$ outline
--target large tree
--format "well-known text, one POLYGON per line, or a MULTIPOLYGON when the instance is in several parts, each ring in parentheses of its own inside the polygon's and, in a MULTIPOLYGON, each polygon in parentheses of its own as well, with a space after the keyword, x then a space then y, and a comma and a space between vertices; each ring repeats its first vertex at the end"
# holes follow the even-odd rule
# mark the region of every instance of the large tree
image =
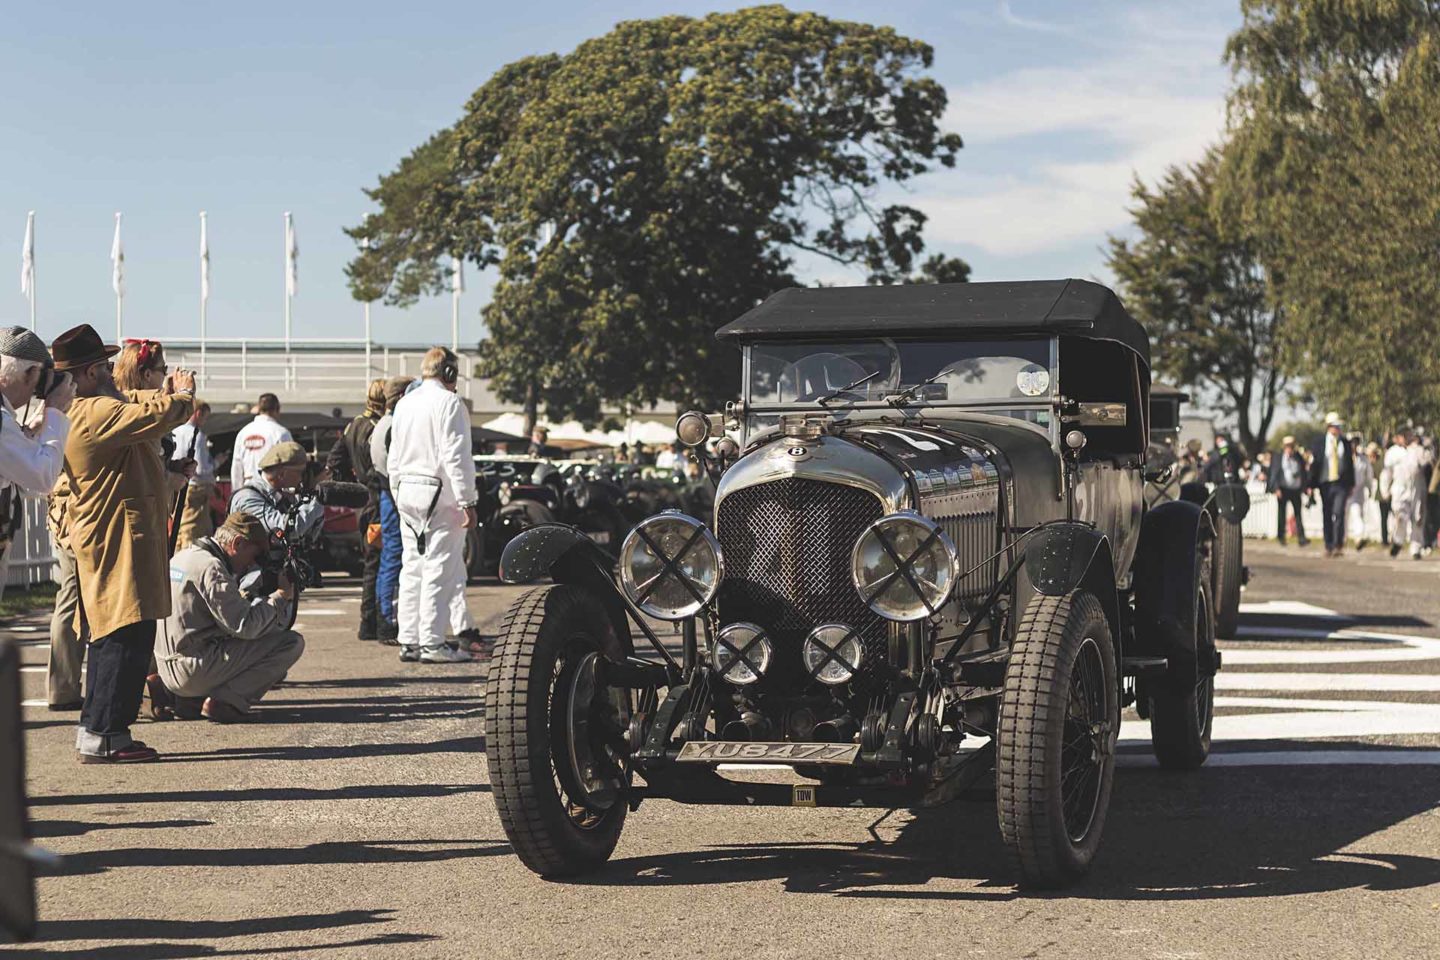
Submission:
POLYGON ((803 254, 862 270, 872 283, 900 282, 918 275, 963 278, 969 269, 957 260, 933 257, 921 268, 923 213, 903 204, 881 204, 880 189, 954 162, 961 139, 938 129, 946 92, 926 71, 933 61, 930 46, 883 28, 767 6, 697 18, 675 16, 627 22, 567 54, 528 58, 506 66, 472 96, 460 121, 416 150, 369 192, 380 208, 349 233, 371 245, 349 267, 356 295, 381 290, 395 304, 444 289, 444 263, 452 252, 499 273, 492 300, 483 313, 490 335, 481 348, 481 370, 501 397, 524 404, 530 418, 543 405, 552 418, 596 419, 603 403, 645 405, 662 399, 713 406, 732 396, 739 374, 736 354, 713 343, 713 331, 775 290, 795 283, 795 258, 803 254))
POLYGON ((1261 450, 1287 380, 1277 354, 1284 309, 1272 306, 1266 272, 1258 262, 1254 245, 1245 234, 1220 220, 1213 196, 1220 153, 1211 149, 1202 161, 1188 168, 1171 167, 1153 190, 1137 180, 1131 191, 1135 204, 1131 211, 1139 237, 1133 240, 1111 238, 1109 260, 1129 308, 1146 327, 1154 346, 1155 371, 1181 384, 1198 386, 1222 411, 1235 417, 1240 440, 1250 452, 1261 450))
POLYGON ((1292 368, 1303 372, 1317 397, 1373 431, 1407 417, 1432 421, 1440 416, 1440 105, 1440 0, 1243 0, 1244 26, 1231 38, 1227 52, 1238 79, 1231 97, 1231 137, 1221 178, 1220 203, 1244 222, 1265 263, 1285 279, 1278 292, 1288 311, 1284 355, 1292 368))

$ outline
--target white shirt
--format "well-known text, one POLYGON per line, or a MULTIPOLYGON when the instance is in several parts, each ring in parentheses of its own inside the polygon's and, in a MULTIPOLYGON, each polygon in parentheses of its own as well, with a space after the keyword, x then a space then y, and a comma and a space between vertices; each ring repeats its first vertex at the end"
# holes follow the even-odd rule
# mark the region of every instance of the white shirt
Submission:
POLYGON ((232 457, 231 475, 232 489, 237 489, 258 473, 259 460, 277 443, 291 441, 293 436, 285 427, 268 415, 260 414, 237 434, 232 457))
POLYGON ((1390 475, 1390 495, 1394 506, 1398 511, 1418 501, 1422 476, 1422 465, 1419 446, 1401 446, 1397 444, 1391 446, 1387 451, 1384 462, 1384 468, 1390 475))
POLYGON ((43 421, 36 437, 27 436, 22 429, 8 400, 0 399, 4 409, 0 414, 0 484, 13 484, 30 493, 47 494, 52 490, 63 466, 65 446, 70 429, 70 421, 66 415, 52 408, 46 408, 43 421))
POLYGON ((655 466, 660 469, 673 469, 681 465, 678 455, 672 449, 664 448, 656 455, 655 466))
POLYGON ((462 401, 437 380, 428 379, 398 402, 392 415, 387 462, 387 470, 392 486, 408 476, 438 479, 441 483, 441 497, 461 506, 473 505, 477 498, 469 416, 462 401))
POLYGON ((214 484, 215 478, 215 466, 207 435, 188 422, 176 428, 171 435, 175 445, 173 460, 180 461, 192 456, 196 462, 196 471, 193 482, 214 484))

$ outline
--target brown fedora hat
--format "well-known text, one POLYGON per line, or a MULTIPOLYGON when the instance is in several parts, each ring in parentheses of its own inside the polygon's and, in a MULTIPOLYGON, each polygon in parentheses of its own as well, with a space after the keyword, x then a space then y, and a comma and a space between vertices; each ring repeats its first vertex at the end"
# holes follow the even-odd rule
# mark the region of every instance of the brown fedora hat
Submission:
POLYGON ((109 358, 120 352, 120 347, 104 343, 99 335, 90 324, 82 324, 59 335, 51 345, 57 371, 75 370, 109 358))

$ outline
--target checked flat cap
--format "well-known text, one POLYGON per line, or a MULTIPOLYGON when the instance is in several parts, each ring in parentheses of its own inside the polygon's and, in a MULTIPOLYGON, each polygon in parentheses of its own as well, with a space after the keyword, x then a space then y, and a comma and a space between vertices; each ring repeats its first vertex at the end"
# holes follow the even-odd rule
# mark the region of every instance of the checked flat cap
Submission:
POLYGON ((293 441, 283 441, 270 448, 260 460, 258 467, 262 471, 277 467, 294 466, 303 466, 309 461, 304 449, 300 444, 293 441))
POLYGON ((18 326, 0 327, 0 354, 47 365, 53 362, 51 356, 43 341, 34 333, 26 328, 18 326))

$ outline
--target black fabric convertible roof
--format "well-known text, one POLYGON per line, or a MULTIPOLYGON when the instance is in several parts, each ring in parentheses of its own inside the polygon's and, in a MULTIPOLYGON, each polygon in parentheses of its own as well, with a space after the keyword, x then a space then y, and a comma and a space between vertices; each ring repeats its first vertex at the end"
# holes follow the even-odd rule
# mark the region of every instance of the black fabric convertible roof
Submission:
POLYGON ((1008 336, 1024 334, 1067 334, 1118 342, 1137 352, 1149 365, 1150 355, 1148 335, 1109 288, 1087 280, 1058 280, 852 287, 788 288, 773 295, 717 332, 717 339, 744 342, 760 339, 802 339, 832 336, 920 336, 950 333, 1008 336))

